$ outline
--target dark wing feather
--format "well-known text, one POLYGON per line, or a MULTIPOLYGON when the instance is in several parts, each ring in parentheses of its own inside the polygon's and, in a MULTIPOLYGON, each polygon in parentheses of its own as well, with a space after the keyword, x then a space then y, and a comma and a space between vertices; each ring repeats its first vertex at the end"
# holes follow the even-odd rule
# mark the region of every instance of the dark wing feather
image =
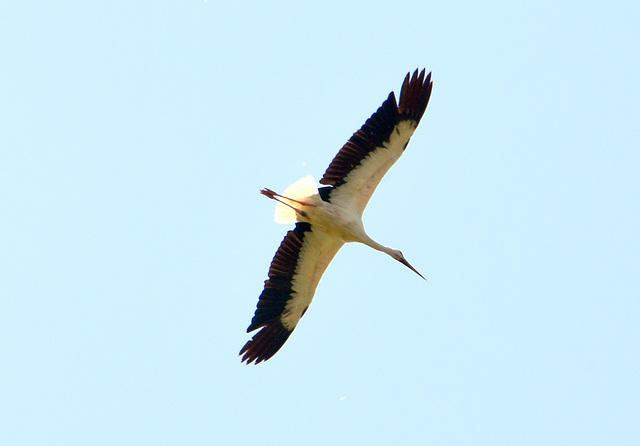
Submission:
POLYGON ((398 119, 396 98, 392 91, 387 99, 357 132, 356 131, 334 158, 319 183, 326 185, 331 185, 335 187, 342 185, 345 181, 345 177, 374 149, 381 146, 388 139, 397 123, 398 119))
POLYGON ((344 242, 319 231, 313 231, 310 223, 300 222, 286 234, 271 263, 263 291, 260 296, 255 314, 246 332, 262 329, 241 349, 242 361, 259 363, 272 357, 285 343, 312 300, 318 283, 324 271, 344 242))
POLYGON ((253 338, 244 345, 239 354, 243 356, 242 361, 259 363, 272 357, 284 344, 293 330, 287 330, 279 320, 292 293, 292 279, 294 275, 305 235, 311 228, 310 224, 302 222, 296 224, 295 229, 287 232, 271 263, 263 291, 260 296, 254 316, 247 330, 249 332, 262 328, 253 338))
POLYGON ((349 206, 355 211, 362 213, 375 189, 384 175, 402 154, 425 111, 432 91, 431 72, 425 78, 425 70, 416 70, 411 77, 409 72, 404 79, 400 95, 400 101, 397 105, 393 91, 382 105, 349 140, 338 153, 328 167, 320 183, 335 186, 328 199, 333 203, 340 201, 342 205, 349 206))
POLYGON ((268 274, 268 278, 265 282, 264 288, 259 298, 256 311, 247 332, 253 331, 268 324, 281 316, 292 293, 292 279, 294 275, 302 246, 306 233, 311 230, 311 224, 304 222, 296 223, 295 228, 287 232, 271 263, 268 274))
POLYGON ((239 354, 243 355, 242 361, 250 364, 255 361, 256 364, 269 359, 276 354, 288 339, 292 332, 284 327, 281 322, 276 321, 265 326, 248 341, 241 350, 239 354))

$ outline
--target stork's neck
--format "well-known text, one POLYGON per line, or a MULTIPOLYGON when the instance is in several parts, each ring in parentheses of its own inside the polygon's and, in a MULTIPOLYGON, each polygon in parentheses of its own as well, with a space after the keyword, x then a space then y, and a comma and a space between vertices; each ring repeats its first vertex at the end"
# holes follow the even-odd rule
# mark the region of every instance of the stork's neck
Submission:
POLYGON ((372 239, 365 233, 363 238, 362 243, 374 249, 387 254, 388 255, 395 258, 396 249, 391 248, 383 245, 379 243, 372 239))

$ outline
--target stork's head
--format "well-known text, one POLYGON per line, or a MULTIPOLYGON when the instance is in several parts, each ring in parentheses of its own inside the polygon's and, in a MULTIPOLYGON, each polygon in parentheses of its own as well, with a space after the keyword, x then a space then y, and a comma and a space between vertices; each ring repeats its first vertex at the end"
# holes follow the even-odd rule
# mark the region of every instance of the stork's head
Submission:
POLYGON ((400 250, 393 250, 391 256, 398 261, 406 266, 425 280, 426 280, 406 259, 400 250))

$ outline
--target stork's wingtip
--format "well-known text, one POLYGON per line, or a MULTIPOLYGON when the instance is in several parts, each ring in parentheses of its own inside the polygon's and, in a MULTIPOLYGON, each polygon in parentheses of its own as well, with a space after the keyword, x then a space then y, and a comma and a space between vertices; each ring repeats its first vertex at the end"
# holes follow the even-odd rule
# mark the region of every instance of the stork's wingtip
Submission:
POLYGON ((248 365, 252 363, 258 364, 269 359, 279 351, 289 337, 292 331, 287 329, 279 321, 271 324, 266 325, 247 342, 240 351, 238 355, 242 356, 241 361, 248 365))
POLYGON ((429 85, 432 84, 432 71, 426 72, 426 67, 421 70, 418 68, 415 70, 412 75, 410 72, 406 74, 405 81, 407 84, 411 81, 417 80, 417 83, 429 85))

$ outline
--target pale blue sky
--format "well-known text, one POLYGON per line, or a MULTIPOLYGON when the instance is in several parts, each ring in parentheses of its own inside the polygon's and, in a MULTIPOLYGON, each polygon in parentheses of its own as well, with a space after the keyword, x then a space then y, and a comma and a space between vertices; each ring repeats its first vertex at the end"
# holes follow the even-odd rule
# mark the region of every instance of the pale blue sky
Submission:
POLYGON ((209 2, 4 2, 0 7, 0 300, 0 444, 7 445, 272 445, 428 444, 433 445, 633 445, 640 436, 640 209, 639 7, 637 2, 403 2, 209 2), (313 304, 286 345, 273 359, 256 367, 241 364, 238 356, 273 254, 288 227, 273 223, 273 203, 257 193, 263 187, 281 190, 308 173, 319 179, 338 149, 392 91, 398 92, 405 73, 418 67, 433 71, 434 89, 429 108, 405 155, 382 182, 364 216, 368 233, 381 243, 401 249, 428 282, 386 256, 362 246, 348 245, 340 252, 321 281, 313 304))

